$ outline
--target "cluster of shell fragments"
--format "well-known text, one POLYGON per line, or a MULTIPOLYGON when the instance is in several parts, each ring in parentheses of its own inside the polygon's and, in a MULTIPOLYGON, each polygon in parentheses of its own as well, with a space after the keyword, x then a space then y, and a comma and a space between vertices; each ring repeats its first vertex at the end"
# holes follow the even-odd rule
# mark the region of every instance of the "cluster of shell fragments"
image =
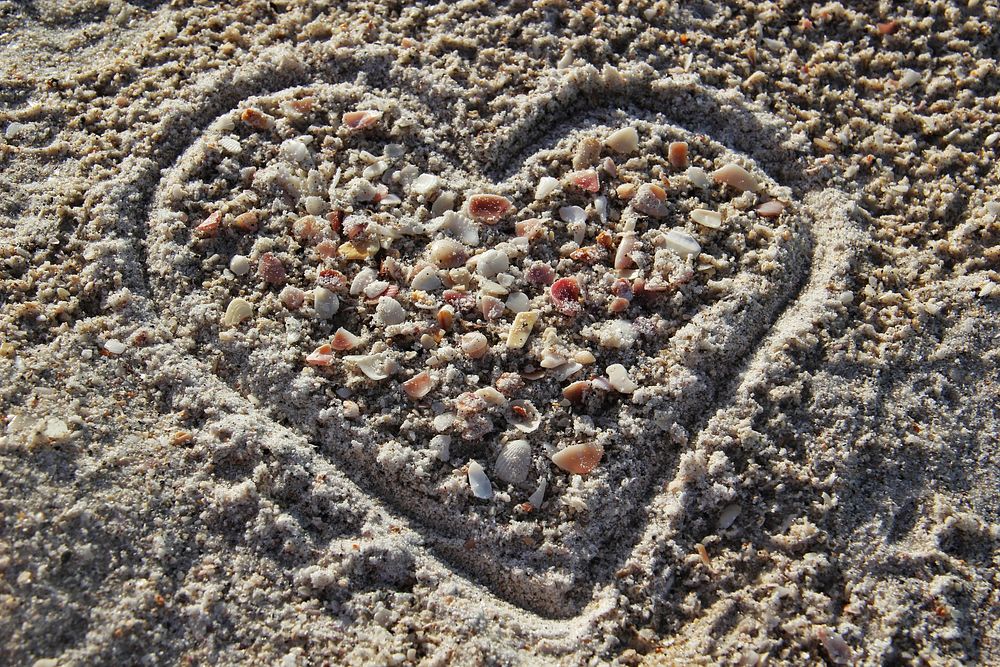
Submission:
POLYGON ((780 236, 788 198, 759 172, 699 135, 635 118, 577 128, 524 165, 519 174, 498 185, 466 174, 463 162, 430 144, 414 119, 391 101, 360 95, 346 100, 318 89, 305 89, 252 102, 220 119, 203 140, 196 165, 165 190, 160 234, 171 243, 177 292, 196 294, 189 308, 194 335, 206 346, 220 351, 234 341, 274 348, 250 362, 221 354, 219 364, 282 362, 313 378, 348 426, 374 433, 372 451, 357 454, 372 466, 408 472, 434 493, 486 500, 526 512, 569 490, 577 476, 599 477, 610 460, 626 455, 616 435, 618 415, 670 372, 658 359, 665 343, 700 307, 725 295, 727 279, 747 267, 762 274, 774 269, 773 241, 780 236))

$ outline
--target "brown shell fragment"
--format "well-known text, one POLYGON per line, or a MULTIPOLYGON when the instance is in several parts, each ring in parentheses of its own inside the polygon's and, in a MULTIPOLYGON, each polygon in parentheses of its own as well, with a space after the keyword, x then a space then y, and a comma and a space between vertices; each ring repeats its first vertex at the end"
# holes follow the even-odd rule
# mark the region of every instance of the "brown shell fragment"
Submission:
POLYGON ((269 130, 273 128, 275 123, 274 118, 265 113, 253 108, 246 108, 241 115, 241 120, 247 125, 256 130, 269 130))
POLYGON ((469 215, 475 220, 487 224, 495 224, 502 218, 512 211, 513 207, 510 201, 505 197, 499 195, 487 194, 475 194, 469 199, 468 208, 469 215))
POLYGON ((585 475, 591 472, 601 461, 604 451, 602 446, 597 443, 579 443, 567 447, 553 454, 551 459, 555 465, 568 472, 576 474, 585 475))
POLYGON ((430 392, 434 385, 433 379, 427 371, 423 371, 412 378, 402 383, 403 388, 407 395, 412 399, 417 400, 424 397, 430 392))
POLYGON ((688 163, 688 145, 686 141, 670 142, 668 149, 668 160, 675 169, 682 169, 687 167, 688 163))
POLYGON ((580 380, 572 383, 563 389, 562 393, 564 397, 571 402, 578 404, 583 402, 591 389, 590 381, 584 380, 580 380))
POLYGON ((256 212, 248 211, 235 217, 229 224, 231 228, 237 231, 245 233, 252 233, 258 230, 259 219, 256 212))
POLYGON ((222 211, 215 211, 204 221, 195 227, 194 233, 203 238, 212 238, 218 235, 222 220, 222 211))

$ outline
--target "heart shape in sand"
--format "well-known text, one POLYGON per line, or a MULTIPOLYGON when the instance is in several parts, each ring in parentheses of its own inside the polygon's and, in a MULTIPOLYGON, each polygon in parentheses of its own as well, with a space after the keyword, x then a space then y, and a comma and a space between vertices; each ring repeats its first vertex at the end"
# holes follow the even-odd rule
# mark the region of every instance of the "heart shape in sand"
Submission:
MULTIPOLYGON (((485 151, 466 146, 456 127, 424 125, 433 116, 415 100, 401 100, 355 85, 320 83, 249 99, 211 124, 166 175, 155 198, 148 238, 149 275, 161 311, 196 341, 195 353, 229 384, 312 441, 363 487, 426 526, 441 551, 517 603, 550 614, 566 614, 590 597, 583 576, 606 549, 631 539, 630 528, 656 485, 671 479, 686 441, 717 407, 742 360, 752 351, 800 284, 810 262, 804 217, 795 202, 745 154, 735 154, 712 136, 727 135, 726 105, 688 83, 662 81, 639 92, 617 89, 622 101, 611 107, 556 103, 527 111, 517 126, 498 130, 485 151)), ((591 88, 616 90, 607 73, 591 88)))

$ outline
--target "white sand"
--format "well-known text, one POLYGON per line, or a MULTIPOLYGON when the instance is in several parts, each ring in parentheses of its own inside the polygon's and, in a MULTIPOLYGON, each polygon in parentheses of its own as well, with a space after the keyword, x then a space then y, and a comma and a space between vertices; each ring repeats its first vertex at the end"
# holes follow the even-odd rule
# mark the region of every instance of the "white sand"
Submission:
MULTIPOLYGON (((997 372, 1000 196, 995 4, 932 7, 885 15, 793 4, 611 6, 552 2, 426 8, 360 3, 346 11, 315 2, 247 3, 238 8, 85 0, 0 4, 0 251, 0 402, 0 664, 583 664, 997 664, 1000 658, 997 372), (378 325, 374 304, 342 293, 340 312, 328 320, 314 316, 312 291, 320 264, 353 274, 365 261, 317 260, 315 245, 290 226, 310 206, 347 206, 391 228, 431 220, 430 205, 387 177, 396 208, 357 202, 359 172, 390 142, 402 146, 386 167, 434 173, 462 207, 474 191, 503 194, 517 210, 497 227, 483 226, 469 253, 513 242, 513 221, 539 216, 553 233, 510 261, 515 274, 540 259, 583 281, 584 313, 563 318, 541 290, 522 289, 542 319, 522 352, 503 346, 513 314, 472 320, 494 346, 484 361, 432 362, 450 339, 421 348, 418 332, 378 325), (635 394, 594 391, 582 406, 559 405, 564 380, 530 380, 509 398, 531 400, 543 426, 524 435, 494 407, 484 436, 454 428, 448 461, 431 448, 435 414, 452 410, 457 396, 538 362, 549 325, 568 350, 588 346, 599 358, 588 379, 621 362, 640 386, 635 394), (648 257, 636 255, 640 275, 687 276, 665 297, 638 297, 625 317, 604 319, 614 251, 595 263, 567 259, 573 228, 558 219, 564 204, 590 210, 584 245, 603 224, 619 240, 633 221, 648 257), (601 149, 621 173, 600 172, 610 218, 603 222, 590 194, 567 187, 536 203, 535 188, 543 174, 564 175, 582 138, 636 127, 636 156, 601 149), (384 349, 397 374, 374 383, 338 357, 329 368, 311 368, 304 357, 342 325, 363 336, 365 352, 384 349), (695 165, 743 164, 761 182, 761 194, 695 188, 664 160, 667 143, 686 139, 695 165), (230 217, 248 208, 261 212, 260 230, 199 241, 190 230, 218 207, 230 217), (663 223, 637 213, 615 186, 657 181, 663 173, 670 211, 663 223), (529 438, 533 457, 526 482, 506 485, 492 468, 504 439, 529 438), (590 476, 570 475, 549 463, 552 452, 575 442, 599 442, 605 455, 590 476), (256 273, 262 253, 273 252, 307 300, 291 310, 256 273), (701 259, 653 262, 660 224, 697 238, 701 259), (298 161, 317 168, 320 190, 292 194, 278 167, 298 161), (338 129, 341 112, 378 108, 380 124, 358 136, 338 129), (406 399, 400 382, 428 367, 436 385, 424 401, 406 399), (474 499, 466 475, 473 459, 492 477, 494 497, 474 499), (727 212, 721 231, 699 227, 686 212, 701 205, 727 212), (219 320, 236 295, 251 303, 251 319, 226 329, 219 320), (249 106, 276 117, 275 129, 249 130, 238 117, 249 106), (752 208, 772 196, 788 204, 778 219, 759 218, 752 208), (544 478, 547 501, 531 512, 520 506, 544 478), (226 272, 236 252, 251 258, 246 278, 226 272), (304 97, 316 104, 300 118, 281 104, 304 97), (313 135, 305 150, 284 140, 313 135), (345 186, 329 186, 338 166, 345 186)), ((422 260, 429 234, 417 232, 382 246, 405 270, 422 260)), ((381 277, 400 285, 409 323, 421 318, 406 285, 388 266, 381 277)))

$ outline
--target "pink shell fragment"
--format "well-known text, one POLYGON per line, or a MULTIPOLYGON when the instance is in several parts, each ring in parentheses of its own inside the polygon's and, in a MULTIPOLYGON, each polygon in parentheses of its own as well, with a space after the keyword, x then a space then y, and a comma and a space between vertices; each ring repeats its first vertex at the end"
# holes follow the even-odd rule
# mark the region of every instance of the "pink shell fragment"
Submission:
POLYGON ((566 178, 571 184, 588 192, 597 193, 600 188, 600 183, 598 173, 593 169, 588 169, 569 173, 566 178))
POLYGON ((423 371, 412 378, 402 383, 403 389, 410 398, 416 400, 425 396, 430 392, 434 385, 433 379, 427 371, 423 371))
POLYGON ((323 344, 306 357, 306 363, 313 366, 326 367, 334 363, 335 358, 332 352, 332 347, 328 344, 323 344))
POLYGON ((550 288, 550 296, 556 308, 562 313, 569 316, 574 316, 579 314, 581 310, 581 306, 579 302, 581 291, 580 286, 576 278, 568 277, 555 281, 550 288))
POLYGON ((222 222, 222 211, 215 211, 203 222, 196 226, 195 233, 204 238, 211 238, 217 236, 222 222))
POLYGON ((511 211, 513 207, 509 200, 503 196, 488 194, 475 194, 470 199, 468 203, 468 211, 470 216, 477 221, 488 224, 494 224, 511 211))
POLYGON ((352 131, 359 131, 370 128, 376 125, 382 116, 382 112, 374 110, 359 110, 344 113, 342 117, 342 121, 345 126, 352 131))
POLYGON ((759 216, 767 218, 774 218, 779 216, 784 211, 785 206, 782 202, 775 200, 765 202, 756 207, 756 211, 759 216))
POLYGON ((584 475, 590 473, 600 462, 603 456, 603 447, 597 443, 582 443, 571 445, 561 450, 552 455, 551 460, 560 468, 571 473, 584 475))

